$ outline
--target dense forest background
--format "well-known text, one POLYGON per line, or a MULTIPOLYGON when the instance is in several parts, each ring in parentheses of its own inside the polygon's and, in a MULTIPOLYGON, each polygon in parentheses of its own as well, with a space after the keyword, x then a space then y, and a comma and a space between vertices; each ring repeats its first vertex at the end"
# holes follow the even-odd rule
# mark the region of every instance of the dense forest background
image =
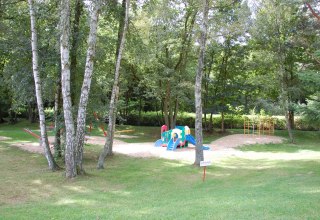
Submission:
MULTIPOLYGON (((284 115, 287 111, 292 124, 295 116, 304 116, 304 123, 311 129, 318 129, 320 120, 319 87, 320 83, 319 70, 320 58, 319 47, 319 4, 314 1, 288 1, 284 0, 246 1, 211 1, 209 14, 208 31, 202 91, 202 99, 205 125, 206 129, 212 129, 212 123, 224 129, 231 126, 230 118, 246 114, 284 115), (221 117, 213 119, 217 113, 221 117)), ((126 44, 121 63, 119 85, 119 100, 117 104, 117 122, 138 125, 160 125, 165 123, 172 127, 178 123, 194 126, 194 119, 186 113, 195 112, 194 97, 195 77, 198 57, 201 8, 197 0, 138 0, 131 2, 126 44)), ((20 117, 25 117, 32 121, 37 121, 38 117, 34 81, 32 73, 32 53, 30 41, 31 34, 28 2, 23 0, 0 0, 0 121, 8 120, 13 123, 20 117)), ((119 31, 123 17, 123 2, 108 1, 101 6, 97 38, 97 44, 95 62, 87 112, 87 121, 95 121, 94 112, 103 120, 107 119, 109 104, 114 78, 115 55, 119 44, 119 31)), ((43 97, 48 118, 53 119, 55 100, 59 92, 60 77, 61 73, 59 41, 61 28, 60 19, 60 1, 35 0, 36 22, 38 33, 39 70, 42 81, 43 97)), ((89 5, 79 0, 71 0, 70 40, 71 98, 75 115, 77 110, 86 62, 87 38, 89 31, 89 5)))

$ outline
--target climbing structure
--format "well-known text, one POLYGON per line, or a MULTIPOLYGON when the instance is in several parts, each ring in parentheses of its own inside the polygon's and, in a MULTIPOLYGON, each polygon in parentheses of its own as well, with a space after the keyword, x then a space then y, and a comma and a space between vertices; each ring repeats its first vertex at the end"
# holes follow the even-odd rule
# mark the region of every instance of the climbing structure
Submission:
MULTIPOLYGON (((194 145, 196 145, 196 141, 194 137, 190 134, 190 128, 187 126, 177 126, 173 129, 172 130, 168 130, 166 125, 161 126, 161 139, 157 140, 154 145, 157 147, 167 147, 167 150, 171 150, 172 151, 176 149, 177 148, 181 148, 188 147, 188 143, 190 143, 194 145)), ((208 150, 211 148, 204 146, 203 145, 203 150, 208 150)))
POLYGON ((269 135, 274 135, 274 124, 275 126, 274 118, 270 117, 260 117, 257 119, 251 119, 248 117, 244 117, 244 134, 248 134, 269 135))

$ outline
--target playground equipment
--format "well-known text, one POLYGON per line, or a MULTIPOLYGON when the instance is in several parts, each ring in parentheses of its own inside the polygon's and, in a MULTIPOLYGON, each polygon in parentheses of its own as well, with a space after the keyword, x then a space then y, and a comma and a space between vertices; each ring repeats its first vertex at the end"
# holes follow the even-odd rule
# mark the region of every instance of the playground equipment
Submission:
MULTIPOLYGON (((157 140, 154 145, 156 146, 154 147, 167 147, 167 150, 171 150, 172 151, 176 150, 176 148, 181 148, 188 147, 189 142, 190 143, 194 145, 196 145, 196 141, 194 137, 190 134, 190 128, 187 126, 177 126, 173 129, 172 130, 168 130, 167 126, 163 125, 161 128, 161 139, 157 140)), ((208 150, 211 148, 204 146, 203 145, 203 150, 208 150)))
POLYGON ((274 135, 274 124, 275 126, 274 119, 270 117, 268 117, 258 118, 257 120, 251 119, 247 117, 245 117, 244 120, 244 134, 256 134, 260 135, 263 134, 270 135, 274 135))
POLYGON ((33 132, 29 129, 27 128, 22 129, 27 133, 40 140, 41 137, 37 134, 33 132))
MULTIPOLYGON (((41 137, 37 134, 32 131, 28 128, 23 128, 23 132, 24 131, 29 134, 31 135, 40 141, 41 141, 41 137)), ((50 145, 51 145, 50 141, 49 144, 50 145)))

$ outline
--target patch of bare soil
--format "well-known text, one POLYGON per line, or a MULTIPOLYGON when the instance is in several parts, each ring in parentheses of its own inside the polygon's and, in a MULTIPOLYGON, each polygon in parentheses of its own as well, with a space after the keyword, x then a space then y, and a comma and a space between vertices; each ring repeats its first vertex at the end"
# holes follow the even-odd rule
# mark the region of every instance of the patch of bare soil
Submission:
MULTIPOLYGON (((98 145, 104 145, 106 140, 106 137, 96 136, 86 136, 85 139, 85 143, 89 144, 98 145)), ((125 143, 125 142, 115 139, 114 140, 114 145, 121 144, 125 143)))
MULTIPOLYGON (((11 146, 20 148, 20 149, 28 151, 34 153, 44 154, 44 149, 41 147, 39 142, 19 142, 11 144, 11 146)), ((106 137, 94 136, 87 136, 85 139, 85 143, 90 144, 101 145, 103 146, 105 142, 106 137)), ((54 137, 50 136, 51 137, 48 137, 50 145, 50 147, 53 153, 54 137)), ((121 144, 125 143, 125 142, 118 140, 114 140, 114 145, 121 144)), ((8 139, 4 139, 2 140, 6 140, 8 139)), ((2 137, 5 138, 7 137, 2 137)))
MULTIPOLYGON (((209 144, 210 150, 204 151, 205 159, 210 159, 215 160, 220 157, 233 156, 237 150, 235 148, 245 145, 256 144, 277 143, 281 143, 283 140, 283 138, 275 136, 259 135, 261 136, 253 135, 248 135, 237 134, 233 135, 230 135, 219 139, 209 144)), ((168 159, 172 159, 191 162, 195 161, 195 148, 192 144, 187 148, 178 149, 175 151, 168 151, 163 147, 154 147, 154 143, 133 144, 124 143, 120 144, 115 144, 114 149, 115 152, 135 157, 158 157, 168 159)))
POLYGON ((12 138, 1 136, 0 137, 0 141, 9 140, 12 138))
POLYGON ((16 143, 10 144, 10 146, 17 147, 23 150, 34 153, 44 154, 44 150, 40 145, 39 143, 35 142, 18 142, 16 143))
POLYGON ((279 143, 283 142, 283 138, 276 136, 259 135, 243 134, 236 134, 232 135, 229 135, 221 138, 211 143, 212 150, 219 150, 227 148, 235 148, 241 146, 255 144, 279 143))
MULTIPOLYGON (((113 149, 115 153, 125 154, 134 157, 144 158, 149 157, 158 157, 167 159, 171 159, 184 161, 193 162, 195 158, 194 147, 192 144, 188 148, 178 149, 175 151, 168 151, 163 147, 154 147, 154 143, 126 143, 122 141, 115 139, 113 149)), ((240 146, 253 144, 276 143, 281 143, 283 140, 283 138, 275 136, 257 135, 248 135, 236 134, 224 137, 217 140, 208 145, 211 149, 207 151, 204 151, 205 159, 227 156, 233 155, 235 151, 230 151, 230 150, 240 146)), ((29 142, 21 143, 22 142, 12 145, 35 153, 43 153, 43 149, 39 145, 39 143, 31 143, 29 142)), ((94 136, 86 137, 86 143, 91 144, 101 145, 103 146, 105 142, 105 137, 94 136)), ((48 141, 52 144, 54 139, 51 136, 48 141)))

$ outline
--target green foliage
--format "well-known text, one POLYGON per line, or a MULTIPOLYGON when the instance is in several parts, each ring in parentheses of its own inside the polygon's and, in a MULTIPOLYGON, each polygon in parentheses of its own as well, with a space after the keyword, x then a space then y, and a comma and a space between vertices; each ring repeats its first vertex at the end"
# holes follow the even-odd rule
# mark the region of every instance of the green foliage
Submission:
MULTIPOLYGON (((161 112, 142 112, 142 113, 139 119, 139 112, 132 112, 128 117, 124 124, 133 125, 137 125, 140 123, 141 126, 160 126, 164 124, 163 118, 162 117, 161 112)), ((260 119, 265 118, 272 118, 274 121, 275 129, 282 130, 286 130, 286 122, 284 116, 272 116, 272 117, 265 115, 262 110, 259 114, 255 113, 245 117, 248 117, 258 123, 260 119)), ((225 114, 224 118, 225 128, 228 129, 243 129, 244 116, 235 114, 225 114)), ((300 130, 317 130, 319 123, 313 123, 305 118, 298 116, 294 118, 295 129, 300 130)), ((195 121, 195 115, 188 113, 182 113, 178 115, 177 121, 177 125, 186 125, 194 129, 195 121)), ((213 115, 213 127, 219 129, 221 126, 221 115, 213 115)))
POLYGON ((298 111, 301 113, 304 123, 310 125, 316 129, 320 129, 320 93, 318 93, 311 96, 307 100, 307 104, 300 104, 298 107, 298 111))
MULTIPOLYGON (((248 7, 245 1, 216 1, 210 10, 208 43, 204 69, 205 75, 203 82, 203 108, 206 113, 228 113, 226 120, 226 128, 238 127, 240 123, 236 115, 249 114, 249 110, 255 107, 257 111, 264 110, 269 115, 282 115, 283 111, 279 104, 280 84, 279 71, 279 44, 283 50, 285 74, 285 84, 291 104, 305 101, 307 97, 319 91, 319 42, 317 21, 310 14, 301 1, 276 1, 272 0, 260 1, 255 5, 248 7)), ((119 115, 131 124, 159 125, 163 123, 162 114, 150 115, 143 113, 140 118, 138 112, 161 111, 167 93, 171 109, 175 108, 174 101, 178 100, 178 112, 194 111, 194 78, 196 70, 198 43, 198 34, 201 15, 198 11, 201 6, 197 0, 157 0, 151 1, 133 2, 125 51, 123 55, 120 78, 119 115), (166 92, 169 85, 170 92, 166 92)), ((34 84, 31 69, 30 28, 27 1, 4 1, 1 5, 0 36, 0 95, 0 114, 6 115, 18 113, 25 115, 35 110, 34 84)), ((92 121, 94 110, 104 116, 108 112, 109 100, 114 75, 115 53, 117 44, 119 20, 121 5, 119 1, 111 1, 103 6, 99 21, 97 50, 88 109, 88 121, 92 121)), ((52 108, 57 77, 60 70, 59 61, 59 1, 35 1, 39 47, 39 70, 41 74, 45 106, 52 108)), ((77 64, 76 75, 72 91, 78 96, 82 82, 85 63, 86 42, 88 30, 87 18, 87 8, 83 9, 79 26, 77 64)), ((298 129, 315 129, 317 112, 304 110, 294 113, 313 116, 309 120, 305 119, 298 129), (313 123, 305 127, 304 123, 313 123)), ((193 127, 194 123, 193 117, 178 116, 178 124, 186 124, 193 127)), ((314 103, 310 100, 307 104, 311 110, 314 103)), ((74 11, 72 11, 71 25, 74 20, 74 11)), ((283 123, 279 121, 279 128, 284 128, 283 123)), ((76 1, 71 1, 72 7, 76 1)))

